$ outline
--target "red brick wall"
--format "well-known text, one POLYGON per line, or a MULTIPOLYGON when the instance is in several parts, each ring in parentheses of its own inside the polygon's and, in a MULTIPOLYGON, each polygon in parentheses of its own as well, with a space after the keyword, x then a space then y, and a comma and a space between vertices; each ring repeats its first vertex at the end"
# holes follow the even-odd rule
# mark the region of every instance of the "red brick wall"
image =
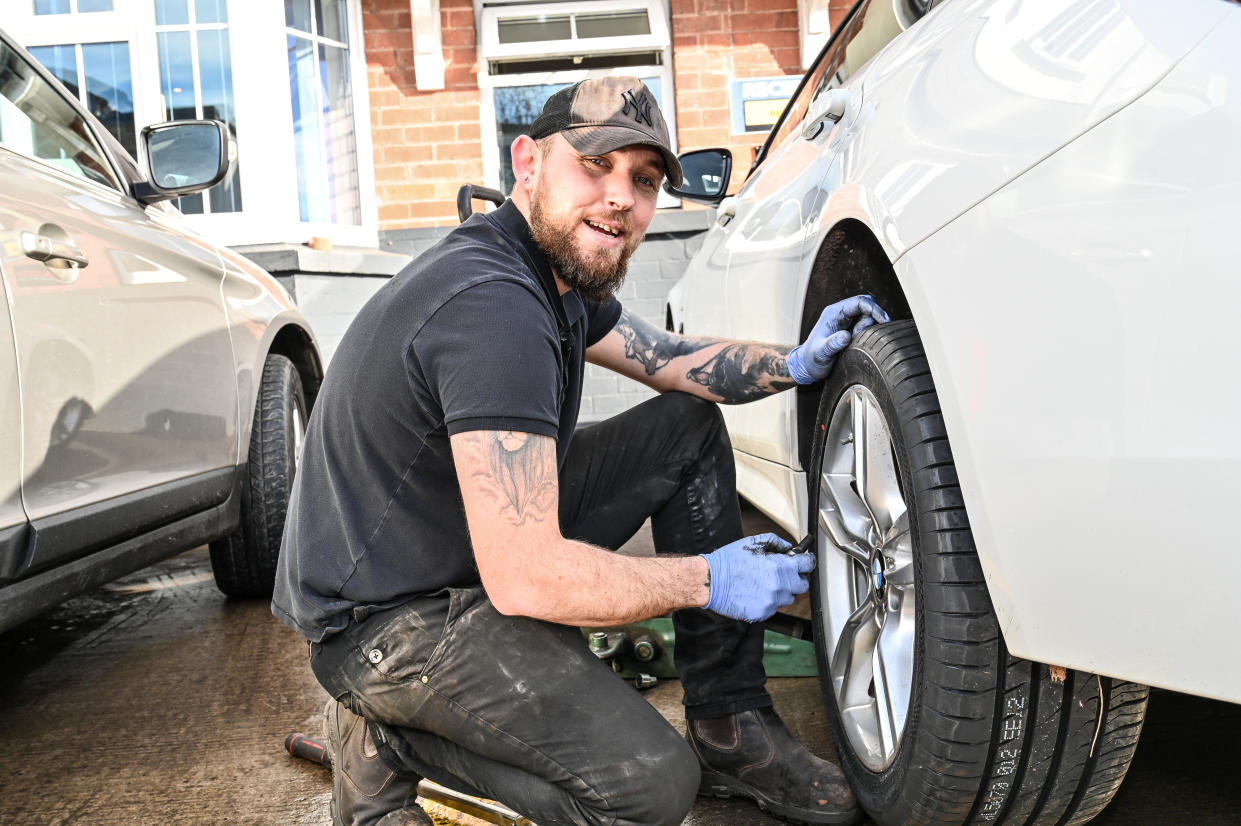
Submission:
POLYGON ((730 135, 730 81, 754 77, 800 74, 798 14, 795 0, 670 0, 674 77, 677 105, 678 146, 682 150, 721 146, 731 148, 740 174, 734 174, 734 190, 751 162, 752 148, 762 143, 766 133, 730 135))
MULTIPOLYGON (((440 0, 445 61, 445 90, 425 93, 416 87, 408 0, 363 0, 363 21, 371 107, 371 122, 380 230, 457 224, 455 195, 462 182, 483 183, 483 147, 472 0, 440 0)), ((674 83, 677 109, 678 143, 681 150, 718 146, 729 146, 735 158, 734 190, 749 167, 753 148, 761 144, 766 134, 730 135, 729 86, 731 79, 801 74, 797 0, 669 0, 672 26, 674 83)), ((853 0, 831 0, 830 17, 834 28, 853 0)))
POLYGON ((445 63, 445 90, 432 92, 418 91, 415 82, 413 43, 408 0, 364 0, 363 21, 371 110, 371 124, 380 230, 421 226, 456 225, 455 199, 458 187, 465 182, 482 182, 483 176, 475 39, 472 0, 440 0, 445 63))

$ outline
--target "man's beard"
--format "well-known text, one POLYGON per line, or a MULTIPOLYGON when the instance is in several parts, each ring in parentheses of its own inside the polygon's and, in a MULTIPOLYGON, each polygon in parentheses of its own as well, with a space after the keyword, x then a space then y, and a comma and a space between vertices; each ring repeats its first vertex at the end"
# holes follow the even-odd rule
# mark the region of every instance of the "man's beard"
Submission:
MULTIPOLYGON (((545 206, 545 195, 549 190, 549 186, 541 185, 531 203, 530 228, 533 239, 549 260, 561 281, 571 288, 577 289, 588 301, 599 303, 611 298, 624 282, 627 272, 627 262, 643 238, 628 239, 619 250, 619 255, 615 258, 608 250, 600 248, 592 255, 583 250, 575 233, 576 225, 556 226, 549 220, 545 206)), ((628 227, 631 222, 624 214, 600 218, 628 227)))

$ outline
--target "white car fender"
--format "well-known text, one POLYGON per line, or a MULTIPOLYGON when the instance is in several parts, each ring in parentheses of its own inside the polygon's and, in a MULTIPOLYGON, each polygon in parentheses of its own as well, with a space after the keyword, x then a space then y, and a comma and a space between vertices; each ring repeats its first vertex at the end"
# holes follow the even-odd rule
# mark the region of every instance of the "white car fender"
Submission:
POLYGON ((892 261, 940 227, 1146 92, 1223 17, 1236 9, 1226 3, 1141 3, 1122 0, 1066 0, 947 3, 902 36, 902 48, 882 51, 862 74, 866 111, 844 155, 842 183, 856 183, 874 198, 867 202, 892 261))
MULTIPOLYGON (((1204 346, 1237 348, 1235 342, 1176 338, 1158 353, 1134 338, 1134 326, 1156 329, 1167 311, 1156 292, 1129 278, 1156 261, 1202 275, 1201 292, 1226 307, 1241 304, 1241 295, 1221 297, 1222 274, 1195 270, 1189 250, 1219 249, 1220 229, 1190 224, 1198 243, 1149 227, 1144 245, 1133 238, 1141 204, 1154 197, 1185 197, 1187 176, 1218 181, 1238 201, 1232 148, 1165 146, 1142 164, 1124 151, 1136 136, 1158 133, 1162 110, 1182 121, 1227 105, 1227 95, 1213 94, 1209 76, 1191 78, 1196 43, 1224 50, 1241 38, 1241 13, 1230 4, 1146 4, 1093 0, 1087 3, 994 4, 970 26, 960 21, 981 4, 956 2, 906 35, 920 42, 879 55, 864 76, 864 105, 840 161, 840 180, 822 179, 830 192, 808 244, 799 288, 804 296, 816 248, 842 219, 862 221, 888 253, 926 346, 984 571, 1008 646, 1019 656, 1234 701, 1241 700, 1241 664, 1227 657, 1204 670, 1186 636, 1218 651, 1230 648, 1227 601, 1213 614, 1197 601, 1190 630, 1183 606, 1194 599, 1192 577, 1169 578, 1168 554, 1183 546, 1220 549, 1203 562, 1213 571, 1241 574, 1237 557, 1211 538, 1210 519, 1195 520, 1174 540, 1145 533, 1140 520, 1106 529, 1125 533, 1125 558, 1099 558, 1090 513, 1123 513, 1128 503, 1156 500, 1177 513, 1225 512, 1236 495, 1241 442, 1210 446, 1192 440, 1194 417, 1207 416, 1206 433, 1227 432, 1219 417, 1241 420, 1241 396, 1213 387, 1207 412, 1185 395, 1148 390, 1138 362, 1158 365, 1169 386, 1209 387, 1220 378, 1194 374, 1193 352, 1204 346), (1119 301, 1114 316, 1074 327, 1082 331, 1042 352, 1031 344, 1060 326, 1050 308, 1074 290, 1101 290, 1091 306, 1119 301), (1199 468, 1199 480, 1169 480, 1160 491, 1130 491, 1114 469, 1132 467, 1131 479, 1158 477, 1161 460, 1199 468), (1036 205, 1052 203, 1056 175, 1077 182, 1104 168, 1097 177, 1099 203, 1036 205), (1043 31, 1060 47, 1029 55, 1011 47, 1021 18, 1032 41, 1043 31), (1074 21, 1091 34, 1068 42, 1051 34, 1074 21), (1062 260, 1054 273, 1026 272, 1030 262, 1062 260), (1109 79, 1092 87, 1064 80, 1088 74, 1109 79), (1184 421, 1190 430, 1168 439, 1168 421, 1184 421), (1124 570, 1126 588, 1108 589, 1112 573, 1124 570), (1076 526, 1052 537, 1039 529, 1044 525, 1076 526), (978 319, 978 307, 1014 309, 978 319), (1132 623, 1138 633, 1121 633, 1117 622, 1132 623), (989 22, 1007 14, 1005 29, 989 22), (1097 369, 1080 372, 1083 357, 1097 369), (1114 242, 1104 250, 1092 237, 1114 242)), ((1209 202, 1186 202, 1185 215, 1213 215, 1209 202)))
MULTIPOLYGON (((266 357, 276 337, 293 328, 299 331, 298 339, 306 345, 298 348, 314 365, 307 365, 311 375, 311 386, 305 388, 308 396, 312 396, 322 378, 323 368, 318 359, 317 343, 309 323, 298 309, 289 293, 270 274, 231 250, 221 250, 225 274, 221 290, 231 341, 238 388, 239 426, 238 465, 246 461, 256 401, 266 357)), ((307 376, 303 374, 303 385, 307 384, 307 376)))
POLYGON ((1235 277, 1241 239, 1224 220, 1241 200, 1241 165, 1224 130, 1205 128, 1213 122, 1241 123, 1241 106, 1211 69, 1235 58, 1241 12, 1234 14, 1148 94, 911 250, 896 267, 911 283, 910 302, 927 306, 935 329, 924 337, 985 575, 1007 644, 1016 655, 1221 699, 1241 702, 1241 659, 1217 654, 1236 648, 1231 602, 1209 596, 1214 589, 1241 577, 1237 540, 1218 527, 1235 506, 1241 482, 1241 387, 1219 368, 1241 362, 1241 346, 1233 330, 1203 306, 1241 307, 1241 281, 1235 277), (1092 308, 1087 318, 1072 312, 1074 306, 1092 308), (980 314, 979 307, 1012 309, 980 314))

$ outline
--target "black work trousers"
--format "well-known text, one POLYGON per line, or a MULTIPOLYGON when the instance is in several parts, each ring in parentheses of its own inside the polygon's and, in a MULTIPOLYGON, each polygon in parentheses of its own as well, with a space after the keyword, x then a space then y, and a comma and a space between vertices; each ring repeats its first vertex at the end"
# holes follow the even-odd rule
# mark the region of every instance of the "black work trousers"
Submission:
MULTIPOLYGON (((497 613, 480 587, 440 591, 375 614, 312 647, 312 669, 327 691, 369 720, 385 754, 420 776, 504 803, 540 824, 679 824, 691 806, 700 780, 697 760, 683 739, 633 688, 592 655, 578 628, 497 613)), ((564 535, 616 550, 650 517, 656 553, 707 553, 742 536, 733 458, 720 413, 714 405, 680 393, 664 394, 575 435, 560 476, 561 527, 564 535)), ((677 667, 683 683, 687 718, 712 717, 770 705, 761 662, 763 627, 728 620, 705 610, 689 609, 675 613, 677 667)))

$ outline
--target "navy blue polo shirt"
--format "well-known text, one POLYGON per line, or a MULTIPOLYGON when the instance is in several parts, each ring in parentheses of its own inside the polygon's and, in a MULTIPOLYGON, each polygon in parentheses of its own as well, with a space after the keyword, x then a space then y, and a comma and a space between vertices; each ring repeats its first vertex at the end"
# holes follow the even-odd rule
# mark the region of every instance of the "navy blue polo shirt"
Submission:
POLYGON ((272 603, 273 614, 314 642, 343 629, 351 617, 444 588, 479 583, 449 441, 449 435, 474 430, 512 430, 556 437, 558 459, 562 464, 579 414, 585 351, 615 325, 622 308, 615 298, 598 305, 586 302, 574 289, 560 297, 547 259, 533 242, 524 217, 511 201, 488 215, 476 214, 419 257, 375 294, 357 315, 335 353, 312 413, 288 511, 272 603))

